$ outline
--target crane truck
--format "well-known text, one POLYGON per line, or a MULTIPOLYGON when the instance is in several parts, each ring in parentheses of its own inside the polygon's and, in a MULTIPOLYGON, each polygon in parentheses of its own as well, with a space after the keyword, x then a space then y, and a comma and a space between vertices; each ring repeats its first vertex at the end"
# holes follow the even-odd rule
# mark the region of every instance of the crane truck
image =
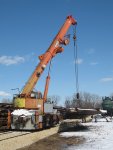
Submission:
POLYGON ((51 60, 52 58, 56 56, 56 54, 63 52, 64 48, 61 46, 66 45, 69 43, 69 39, 66 35, 66 34, 68 30, 71 25, 75 25, 78 23, 77 22, 72 16, 68 16, 65 21, 63 25, 58 33, 45 53, 39 56, 39 59, 40 61, 36 68, 28 80, 23 89, 20 93, 14 96, 13 101, 14 109, 12 113, 11 114, 11 128, 14 129, 41 129, 52 126, 58 122, 57 110, 54 110, 53 108, 53 104, 47 102, 47 97, 49 83, 50 77, 48 74, 46 81, 44 95, 41 94, 41 92, 36 92, 33 90, 40 77, 45 69, 47 65, 51 60))

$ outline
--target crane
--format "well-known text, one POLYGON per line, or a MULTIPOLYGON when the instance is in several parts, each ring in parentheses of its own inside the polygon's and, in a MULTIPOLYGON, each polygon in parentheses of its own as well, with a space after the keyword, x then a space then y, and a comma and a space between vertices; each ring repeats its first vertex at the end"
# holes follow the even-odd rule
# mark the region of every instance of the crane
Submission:
POLYGON ((11 122, 12 129, 33 129, 42 128, 45 126, 50 126, 56 123, 53 122, 57 122, 58 119, 57 114, 56 115, 53 108, 53 104, 46 101, 47 100, 48 88, 50 79, 50 75, 48 72, 48 75, 46 79, 45 89, 44 91, 44 95, 42 96, 41 92, 37 92, 33 91, 33 90, 35 86, 42 74, 46 67, 49 62, 51 63, 52 58, 56 56, 59 53, 63 52, 64 48, 63 49, 63 45, 67 45, 69 42, 69 38, 66 34, 68 30, 71 25, 76 25, 77 23, 77 21, 71 16, 67 16, 67 17, 64 23, 60 29, 58 33, 45 53, 39 56, 40 63, 39 61, 39 63, 36 67, 34 71, 28 80, 23 89, 19 94, 15 95, 13 99, 14 109, 15 109, 12 113, 12 124, 11 122), (23 117, 24 114, 24 119, 23 117), (21 119, 21 123, 20 121, 21 119))
MULTIPOLYGON (((52 58, 56 56, 56 54, 63 52, 64 48, 61 46, 66 45, 69 43, 69 38, 65 36, 70 26, 73 25, 77 24, 77 21, 71 16, 67 16, 67 17, 63 25, 58 33, 45 53, 39 56, 39 59, 40 61, 36 68, 28 80, 20 94, 17 95, 14 101, 15 107, 18 107, 27 108, 28 106, 29 105, 29 108, 34 108, 33 103, 33 94, 35 94, 35 99, 36 97, 36 93, 33 92, 33 90, 35 86, 43 72, 47 65, 51 60, 52 58), (30 101, 31 97, 32 98, 31 103, 30 101), (25 105, 28 103, 29 103, 27 106, 25 105)), ((44 95, 45 99, 47 94, 48 88, 49 87, 47 87, 49 83, 48 80, 49 82, 50 77, 48 76, 46 84, 45 93, 44 95)), ((42 97, 40 93, 40 98, 42 97)))

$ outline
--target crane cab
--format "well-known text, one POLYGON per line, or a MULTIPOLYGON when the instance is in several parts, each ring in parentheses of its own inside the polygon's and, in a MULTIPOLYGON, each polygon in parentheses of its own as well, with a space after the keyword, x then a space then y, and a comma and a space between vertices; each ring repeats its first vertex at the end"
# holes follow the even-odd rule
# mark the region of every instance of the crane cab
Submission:
POLYGON ((40 112, 41 114, 43 111, 43 102, 42 93, 40 92, 33 92, 35 91, 31 92, 31 93, 29 97, 21 96, 23 95, 18 95, 14 96, 13 100, 14 108, 21 109, 38 109, 40 112))

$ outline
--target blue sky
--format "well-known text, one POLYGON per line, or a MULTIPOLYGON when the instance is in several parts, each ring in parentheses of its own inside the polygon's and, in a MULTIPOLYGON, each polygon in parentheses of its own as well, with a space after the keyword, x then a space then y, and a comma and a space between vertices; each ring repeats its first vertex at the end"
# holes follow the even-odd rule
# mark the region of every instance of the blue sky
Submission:
MULTIPOLYGON (((84 92, 88 92, 102 96, 107 96, 113 93, 113 26, 113 1, 111 0, 46 0, 0 0, 0 99, 7 97, 12 98, 14 93, 19 92, 10 90, 16 88, 22 89, 29 77, 34 70, 39 61, 38 56, 42 54, 46 51, 49 46, 65 20, 66 16, 71 15, 76 19, 78 23, 77 28, 77 35, 79 67, 79 90, 84 92)), ((53 60, 51 74, 51 78, 49 90, 49 95, 59 95, 61 99, 62 104, 66 96, 71 96, 76 91, 74 69, 73 43, 72 36, 69 46, 64 47, 65 49, 63 53, 56 56, 53 60)), ((36 86, 36 90, 44 91, 45 81, 48 71, 48 67, 47 67, 36 86)), ((73 30, 72 26, 67 33, 73 34, 73 30)))

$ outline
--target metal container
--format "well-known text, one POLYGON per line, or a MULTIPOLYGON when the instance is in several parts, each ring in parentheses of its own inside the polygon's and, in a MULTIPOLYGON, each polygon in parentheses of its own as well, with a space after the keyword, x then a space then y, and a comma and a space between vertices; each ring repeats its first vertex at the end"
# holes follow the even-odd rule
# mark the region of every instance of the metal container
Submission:
POLYGON ((53 103, 44 103, 44 112, 47 113, 53 113, 54 112, 53 107, 53 103))

